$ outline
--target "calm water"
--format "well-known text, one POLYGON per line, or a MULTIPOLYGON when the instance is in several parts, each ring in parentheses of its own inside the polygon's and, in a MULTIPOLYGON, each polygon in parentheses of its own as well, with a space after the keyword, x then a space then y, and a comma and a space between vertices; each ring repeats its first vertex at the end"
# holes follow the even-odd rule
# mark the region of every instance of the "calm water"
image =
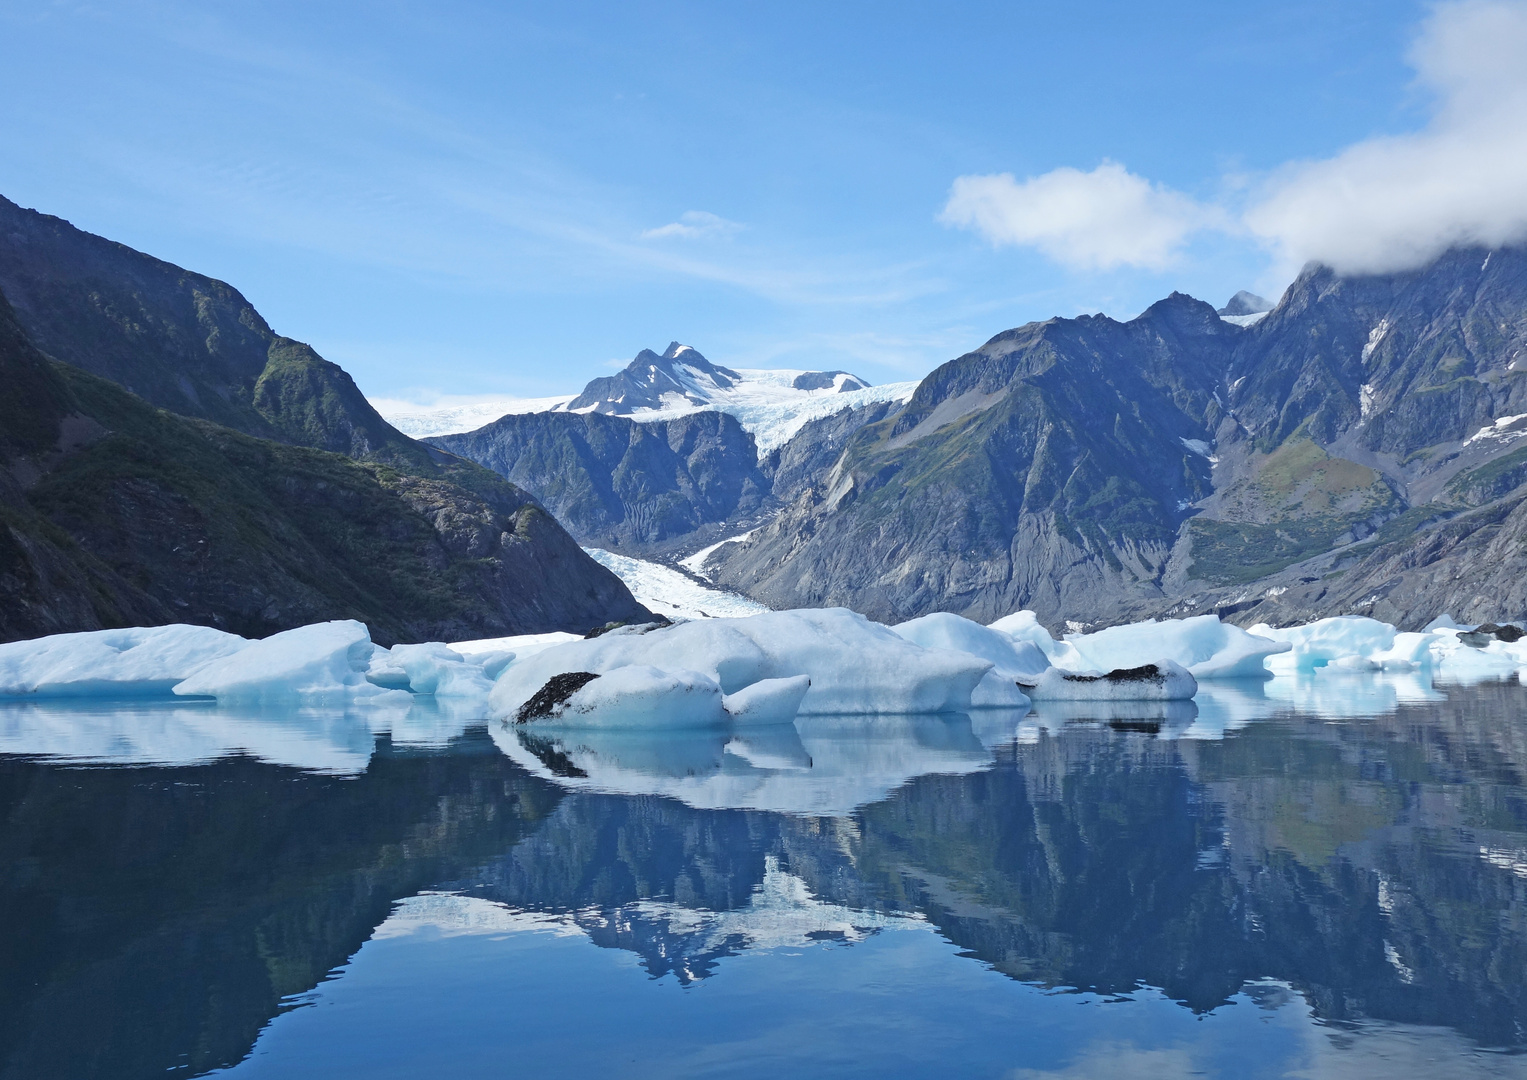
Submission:
POLYGON ((189 1077, 223 1069, 234 1077, 725 1076, 1283 1077, 1527 1075, 1527 690, 1514 683, 1432 691, 1416 681, 1335 676, 1208 689, 1196 704, 1100 717, 1082 712, 802 722, 735 740, 706 731, 658 736, 522 733, 427 705, 391 714, 236 714, 201 705, 0 706, 0 1077, 189 1077))

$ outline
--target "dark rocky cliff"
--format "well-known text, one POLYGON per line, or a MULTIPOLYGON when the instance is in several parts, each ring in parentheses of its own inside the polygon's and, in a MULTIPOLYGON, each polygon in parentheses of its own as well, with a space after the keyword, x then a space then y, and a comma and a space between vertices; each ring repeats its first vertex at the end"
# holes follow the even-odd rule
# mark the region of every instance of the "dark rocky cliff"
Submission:
POLYGON ((485 468, 406 438, 378 416, 345 373, 299 342, 277 336, 234 289, 0 200, 0 364, 6 389, 0 422, 0 640, 123 625, 189 620, 257 636, 324 618, 357 617, 369 623, 380 641, 582 629, 644 614, 619 579, 590 559, 534 499, 485 468), (6 300, 12 287, 24 298, 15 310, 6 300))

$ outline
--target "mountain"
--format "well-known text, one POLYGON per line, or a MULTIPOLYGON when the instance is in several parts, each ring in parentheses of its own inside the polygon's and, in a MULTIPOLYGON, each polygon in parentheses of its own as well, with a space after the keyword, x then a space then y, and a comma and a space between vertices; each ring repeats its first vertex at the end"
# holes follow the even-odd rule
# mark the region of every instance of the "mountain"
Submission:
POLYGON ((782 446, 810 421, 853 408, 909 398, 916 384, 909 382, 872 386, 847 372, 782 369, 731 369, 709 363, 695 348, 673 342, 662 356, 644 349, 620 375, 592 380, 579 395, 534 399, 506 398, 430 407, 377 399, 389 419, 400 429, 418 438, 473 432, 495 418, 532 413, 571 412, 627 416, 636 421, 665 420, 698 411, 720 411, 735 416, 765 454, 782 446))
POLYGON ((625 417, 598 413, 547 412, 506 416, 471 433, 433 437, 427 442, 480 463, 530 491, 584 544, 638 553, 706 526, 757 513, 769 492, 770 480, 760 471, 754 438, 728 413, 704 411, 641 424, 625 417))
POLYGON ((714 365, 692 347, 673 341, 661 356, 645 348, 618 375, 592 380, 579 395, 563 407, 569 411, 591 410, 618 415, 716 405, 728 399, 791 397, 788 391, 845 393, 867 388, 869 384, 846 372, 740 371, 714 365))
POLYGON ((200 622, 255 636, 322 619, 359 617, 384 641, 580 629, 644 613, 617 578, 591 560, 531 497, 480 466, 415 442, 385 424, 344 373, 300 343, 274 335, 242 297, 229 287, 0 200, 0 374, 7 387, 0 432, 0 638, 171 621, 200 622), (25 308, 7 303, 12 286, 23 296, 25 308))
POLYGON ((803 483, 784 511, 745 543, 728 545, 709 556, 705 571, 721 582, 776 607, 840 604, 890 622, 944 609, 985 621, 1027 606, 1052 623, 1097 624, 1171 613, 1218 611, 1246 622, 1359 611, 1415 627, 1441 611, 1478 620, 1527 610, 1527 597, 1512 583, 1527 577, 1517 510, 1527 469, 1518 439, 1527 428, 1527 250, 1453 251, 1424 269, 1401 274, 1345 278, 1324 267, 1309 266, 1266 317, 1245 328, 1186 295, 1173 295, 1126 324, 1100 316, 1050 320, 1006 332, 928 375, 906 406, 848 436, 816 483, 803 483))
POLYGON ((1271 310, 1275 304, 1257 295, 1245 290, 1240 290, 1234 295, 1225 307, 1218 309, 1218 315, 1223 316, 1245 316, 1265 313, 1271 310))

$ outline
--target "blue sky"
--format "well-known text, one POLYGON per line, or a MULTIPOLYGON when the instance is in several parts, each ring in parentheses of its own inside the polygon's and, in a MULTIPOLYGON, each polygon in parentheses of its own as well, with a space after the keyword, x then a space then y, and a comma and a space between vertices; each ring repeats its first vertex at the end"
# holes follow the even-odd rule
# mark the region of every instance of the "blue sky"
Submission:
MULTIPOLYGON (((280 332, 308 341, 352 372, 368 394, 428 401, 437 394, 568 392, 637 352, 678 338, 733 366, 845 367, 877 382, 918 376, 1002 330, 1033 319, 1097 311, 1127 318, 1176 288, 1219 304, 1240 287, 1277 291, 1318 245, 1331 177, 1352 154, 1437 129, 1444 105, 1464 97, 1446 57, 1427 68, 1427 41, 1446 41, 1447 15, 1405 0, 1228 5, 1220 2, 623 4, 333 3, 0 3, 0 194, 238 286, 280 332), (1118 250, 1119 222, 1144 225, 1132 248, 1118 250)), ((1452 215, 1438 229, 1489 236, 1494 223, 1456 225, 1452 215)), ((1519 4, 1473 4, 1470 12, 1521 14, 1519 4)), ((1341 250, 1361 262, 1373 229, 1341 250)), ((1431 161, 1430 143, 1406 151, 1431 161)))

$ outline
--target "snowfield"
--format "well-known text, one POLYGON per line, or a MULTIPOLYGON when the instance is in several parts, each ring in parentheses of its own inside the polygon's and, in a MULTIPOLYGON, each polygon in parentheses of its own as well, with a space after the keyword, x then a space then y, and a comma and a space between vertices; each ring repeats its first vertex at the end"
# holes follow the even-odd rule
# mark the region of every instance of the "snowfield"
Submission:
MULTIPOLYGON (((727 412, 736 417, 744 429, 754 434, 760 456, 788 442, 807 423, 845 410, 886 402, 908 401, 919 383, 911 381, 844 390, 848 376, 839 373, 830 385, 814 389, 800 389, 792 385, 799 377, 814 373, 784 369, 736 369, 741 380, 723 387, 696 371, 684 393, 666 393, 661 407, 635 409, 626 416, 637 422, 669 419, 704 410, 727 412)), ((370 402, 386 420, 403 433, 416 438, 473 431, 505 415, 565 410, 575 395, 540 398, 476 398, 433 405, 377 397, 370 402)))

